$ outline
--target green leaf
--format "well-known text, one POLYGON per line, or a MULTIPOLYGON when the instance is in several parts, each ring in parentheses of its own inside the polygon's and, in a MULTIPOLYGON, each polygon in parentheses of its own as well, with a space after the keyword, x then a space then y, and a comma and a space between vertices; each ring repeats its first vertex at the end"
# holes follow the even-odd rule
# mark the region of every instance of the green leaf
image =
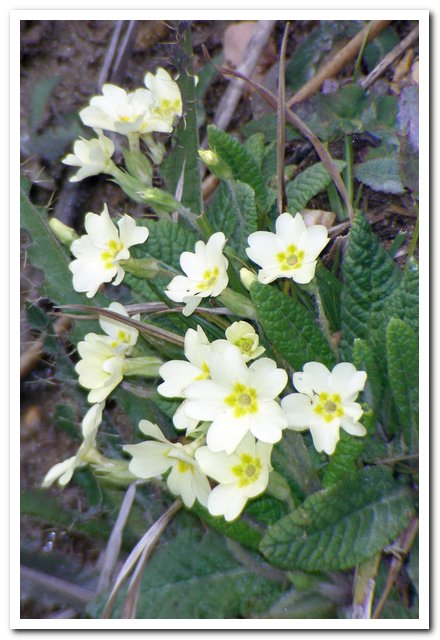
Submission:
POLYGON ((263 538, 260 549, 270 562, 283 568, 298 568, 307 571, 328 571, 348 569, 372 556, 393 540, 408 524, 412 511, 412 500, 407 488, 396 483, 388 469, 380 466, 364 469, 328 489, 314 494, 306 499, 300 507, 274 525, 263 538))
POLYGON ((385 55, 395 47, 399 42, 399 38, 393 25, 386 29, 377 35, 372 42, 368 44, 364 51, 363 59, 365 60, 368 71, 371 71, 385 55))
MULTIPOLYGON (((283 588, 282 583, 271 580, 242 564, 232 556, 221 537, 214 532, 187 528, 182 531, 172 540, 159 546, 148 562, 142 580, 136 617, 150 619, 207 619, 244 618, 269 606, 278 598, 283 588)), ((101 607, 99 602, 89 607, 89 613, 99 618, 101 607)), ((120 615, 120 599, 112 616, 116 618, 120 615)))
POLYGON ((133 255, 138 258, 147 257, 152 257, 175 270, 181 273, 180 260, 180 256, 183 251, 194 251, 196 241, 200 239, 195 232, 190 229, 181 222, 178 223, 170 220, 163 219, 156 221, 148 221, 146 225, 150 232, 147 242, 139 248, 133 248, 133 255))
POLYGON ((214 530, 256 551, 258 550, 262 535, 260 526, 242 516, 232 522, 228 522, 221 516, 212 516, 207 509, 197 502, 195 502, 191 510, 210 526, 214 530))
POLYGON ((304 306, 296 300, 286 296, 274 287, 256 282, 251 285, 251 297, 257 311, 257 317, 274 348, 287 363, 295 370, 301 370, 305 363, 311 361, 319 361, 331 368, 334 366, 334 356, 330 346, 321 332, 317 322, 304 306))
POLYGON ((342 284, 339 279, 320 262, 318 260, 315 276, 325 315, 329 322, 331 330, 335 332, 340 330, 341 326, 340 307, 340 299, 342 288, 342 284))
POLYGON ((365 340, 355 339, 352 354, 352 360, 355 367, 359 370, 367 371, 367 379, 363 394, 364 399, 373 410, 376 416, 383 398, 385 383, 383 379, 373 350, 369 343, 365 340))
POLYGON ((233 178, 247 184, 254 190, 257 205, 264 211, 266 206, 266 202, 267 194, 262 175, 255 161, 242 144, 236 139, 213 125, 209 125, 207 129, 209 147, 228 165, 232 172, 233 178))
POLYGON ((183 175, 183 187, 181 203, 195 213, 200 214, 203 209, 201 186, 201 176, 198 156, 199 142, 197 120, 197 101, 191 34, 190 21, 179 33, 179 42, 172 47, 174 61, 179 73, 178 83, 184 103, 184 114, 174 135, 175 145, 160 167, 160 172, 166 183, 168 191, 175 195, 177 186, 183 175))
MULTIPOLYGON (((109 301, 103 294, 98 293, 91 299, 87 298, 84 294, 76 292, 72 285, 72 275, 68 267, 70 260, 68 253, 60 244, 49 227, 47 213, 44 209, 37 208, 30 201, 26 194, 21 192, 21 226, 29 232, 33 243, 27 250, 28 260, 44 273, 44 281, 40 291, 58 305, 73 304, 93 304, 103 307, 108 306, 109 301)), ((77 339, 81 339, 86 333, 96 330, 96 322, 88 321, 80 321, 75 327, 73 335, 77 339)))
MULTIPOLYGON (((286 191, 288 203, 288 210, 292 213, 298 212, 305 208, 310 199, 316 196, 330 185, 332 178, 321 161, 313 165, 294 178, 286 187, 286 191)), ((335 160, 335 164, 340 172, 346 167, 345 161, 335 160)))
POLYGON ((405 190, 400 177, 398 160, 397 156, 389 157, 374 158, 366 161, 360 164, 355 165, 354 170, 354 175, 358 180, 372 189, 378 191, 393 194, 402 194, 405 190))
POLYGON ((355 338, 368 338, 373 317, 386 307, 390 297, 401 281, 401 273, 392 259, 380 245, 367 220, 362 214, 358 213, 350 232, 348 246, 343 263, 343 279, 344 283, 341 295, 341 314, 342 336, 341 351, 346 358, 350 359, 351 347, 355 338))
POLYGON ((274 446, 271 461, 274 468, 277 471, 288 481, 293 490, 294 494, 302 500, 306 496, 319 490, 320 484, 316 470, 313 465, 303 438, 301 434, 291 430, 285 430, 281 441, 274 446))
POLYGON ((335 614, 336 604, 315 592, 309 591, 301 592, 294 589, 291 590, 281 595, 281 598, 268 610, 261 614, 252 616, 255 618, 270 619, 317 619, 334 618, 335 614))
POLYGON ((228 240, 228 246, 232 247, 240 258, 247 260, 245 251, 248 236, 257 229, 257 214, 254 191, 249 185, 242 182, 222 182, 216 192, 212 203, 209 207, 206 214, 213 231, 223 231, 228 240))
POLYGON ((340 439, 333 454, 324 470, 323 477, 323 484, 325 488, 328 488, 352 474, 357 472, 358 468, 358 461, 366 446, 368 441, 368 434, 374 432, 373 414, 370 412, 363 415, 361 422, 367 430, 367 435, 361 437, 351 436, 341 429, 340 432, 340 439))
POLYGON ((388 366, 389 379, 395 403, 400 424, 409 453, 415 453, 418 449, 418 372, 419 368, 418 349, 418 336, 406 323, 394 317, 388 325, 386 333, 388 366))
POLYGON ((32 133, 36 132, 41 123, 43 115, 48 104, 50 98, 55 88, 61 80, 61 76, 57 75, 45 77, 35 83, 32 89, 31 95, 29 117, 29 126, 32 133))
POLYGON ((262 165, 265 153, 265 147, 264 134, 261 132, 257 132, 249 137, 244 143, 244 147, 248 153, 253 159, 260 170, 262 169, 262 165))

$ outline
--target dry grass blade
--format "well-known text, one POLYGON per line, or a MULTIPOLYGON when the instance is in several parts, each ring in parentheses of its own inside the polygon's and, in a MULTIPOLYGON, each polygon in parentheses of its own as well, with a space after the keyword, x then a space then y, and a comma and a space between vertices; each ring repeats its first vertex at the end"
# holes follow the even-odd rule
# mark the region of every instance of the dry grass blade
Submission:
POLYGON ((372 85, 380 75, 384 72, 386 68, 402 55, 405 50, 419 37, 419 26, 417 25, 401 42, 384 57, 366 78, 363 79, 360 84, 365 89, 372 85))
MULTIPOLYGON (((177 499, 166 512, 152 525, 133 549, 127 559, 118 575, 103 612, 102 618, 110 618, 117 597, 122 585, 130 574, 133 568, 137 565, 143 570, 146 560, 151 554, 162 533, 170 521, 181 507, 181 502, 177 499)), ((128 609, 127 599, 133 600, 137 595, 135 589, 139 587, 136 578, 139 572, 135 572, 135 580, 130 587, 125 601, 123 607, 128 609)))
POLYGON ((286 54, 288 35, 290 23, 288 21, 285 28, 280 54, 279 66, 278 89, 277 129, 277 184, 278 206, 278 212, 280 215, 287 210, 287 199, 285 187, 284 171, 285 151, 285 126, 286 122, 285 103, 285 72, 286 54))
POLYGON ((418 527, 419 523, 417 518, 413 518, 407 528, 396 542, 389 548, 390 552, 394 551, 396 555, 391 562, 384 589, 379 601, 372 616, 373 619, 379 619, 395 581, 412 546, 418 531, 418 527))
POLYGON ((371 611, 375 588, 377 571, 379 567, 381 557, 381 552, 356 567, 355 576, 353 602, 352 619, 371 619, 371 611))
MULTIPOLYGON (((347 190, 331 155, 314 133, 310 129, 295 113, 288 108, 285 111, 287 121, 291 124, 305 137, 309 140, 314 147, 316 152, 331 176, 343 200, 347 210, 351 222, 354 216, 354 212, 347 190)), ((275 111, 278 107, 278 100, 274 94, 260 84, 234 70, 223 67, 218 67, 219 71, 223 74, 237 76, 248 82, 263 98, 275 111)))
POLYGON ((135 497, 136 489, 136 482, 129 485, 121 505, 118 516, 115 523, 104 553, 102 557, 102 568, 97 587, 97 593, 100 593, 108 588, 115 568, 120 551, 123 531, 125 526, 135 497))
MULTIPOLYGON (((88 312, 87 318, 90 318, 90 313, 97 317, 102 316, 108 317, 138 329, 142 333, 149 335, 156 338, 162 339, 177 345, 183 345, 184 339, 178 335, 150 324, 139 321, 117 313, 107 309, 102 309, 98 307, 83 305, 66 305, 58 307, 61 309, 67 309, 88 312)), ((77 314, 76 318, 80 320, 82 317, 77 314)))

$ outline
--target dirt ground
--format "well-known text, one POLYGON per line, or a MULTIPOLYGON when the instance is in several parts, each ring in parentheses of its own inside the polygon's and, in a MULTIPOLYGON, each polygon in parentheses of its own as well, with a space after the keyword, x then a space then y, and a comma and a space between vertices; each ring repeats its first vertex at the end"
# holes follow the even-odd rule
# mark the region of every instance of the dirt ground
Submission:
MULTIPOLYGON (((116 209, 123 209, 125 197, 119 189, 99 178, 75 184, 66 182, 67 168, 60 163, 60 157, 70 149, 72 141, 59 135, 54 148, 43 136, 48 130, 63 124, 74 112, 78 112, 98 90, 99 80, 105 70, 109 50, 116 25, 113 21, 23 21, 21 27, 21 137, 22 171, 33 183, 31 195, 35 203, 49 206, 56 216, 73 226, 83 211, 93 210, 99 194, 116 209), (35 87, 45 79, 57 77, 56 83, 52 93, 37 122, 32 122, 31 114, 35 106, 35 87)), ((56 364, 46 352, 21 380, 22 408, 21 462, 22 491, 38 487, 45 473, 54 463, 75 453, 76 445, 69 436, 54 426, 54 407, 63 400, 63 389, 54 377, 56 364)), ((40 522, 28 516, 22 519, 21 538, 24 562, 33 555, 52 557, 60 563, 67 555, 83 575, 95 564, 102 545, 85 537, 57 529, 42 526, 40 522)), ((173 35, 173 29, 164 23, 143 21, 136 25, 136 32, 129 54, 119 67, 111 66, 106 79, 121 82, 126 89, 142 86, 144 73, 168 62, 173 35)), ((410 196, 392 197, 366 191, 368 206, 367 215, 381 241, 387 248, 400 230, 407 232, 407 239, 399 250, 402 264, 414 229, 415 213, 410 196)), ((29 574, 25 574, 23 580, 22 618, 77 617, 81 615, 81 603, 48 594, 41 597, 40 584, 29 574)), ((24 234, 22 241, 23 272, 22 277, 21 350, 26 353, 37 337, 28 325, 25 312, 25 302, 39 300, 39 273, 25 262, 27 238, 24 234)), ((222 51, 223 34, 229 23, 221 21, 196 22, 194 33, 195 52, 200 63, 203 59, 202 44, 213 56, 222 51)), ((75 486, 64 490, 52 489, 66 507, 81 511, 86 509, 81 490, 75 486)), ((207 123, 215 114, 217 104, 228 82, 218 77, 209 90, 205 100, 207 123)), ((249 95, 244 97, 230 127, 229 132, 239 129, 240 124, 252 118, 254 106, 249 95)), ((282 34, 282 25, 277 25, 263 73, 268 75, 274 65, 282 34)), ((313 27, 313 22, 306 21, 297 25, 290 38, 288 52, 295 48, 297 40, 313 27)))

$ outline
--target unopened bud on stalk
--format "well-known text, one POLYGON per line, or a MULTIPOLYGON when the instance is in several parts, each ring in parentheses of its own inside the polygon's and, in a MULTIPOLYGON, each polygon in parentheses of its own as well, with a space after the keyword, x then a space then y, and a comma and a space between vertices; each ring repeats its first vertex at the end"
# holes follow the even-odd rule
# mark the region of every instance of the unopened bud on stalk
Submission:
POLYGON ((223 304, 234 314, 242 318, 255 319, 257 318, 255 307, 249 299, 243 295, 227 287, 218 297, 219 301, 223 304))
POLYGON ((215 151, 208 149, 209 150, 199 149, 198 153, 201 159, 206 165, 212 173, 221 179, 227 180, 232 178, 232 172, 230 168, 218 155, 215 151))
POLYGON ((158 261, 152 258, 141 258, 139 259, 133 258, 119 261, 120 266, 127 272, 132 274, 139 278, 148 279, 152 279, 159 273, 160 269, 158 261))
POLYGON ((158 188, 148 188, 138 192, 138 196, 140 196, 144 202, 150 205, 155 211, 158 210, 162 212, 170 213, 176 210, 180 206, 178 201, 170 194, 158 188))
POLYGON ((250 290, 252 284, 258 280, 256 274, 245 268, 242 268, 239 273, 241 281, 244 287, 248 290, 250 290))
POLYGON ((50 227, 52 231, 59 241, 63 244, 70 248, 70 246, 74 240, 78 239, 78 235, 74 229, 66 225, 56 218, 52 217, 49 222, 50 227))

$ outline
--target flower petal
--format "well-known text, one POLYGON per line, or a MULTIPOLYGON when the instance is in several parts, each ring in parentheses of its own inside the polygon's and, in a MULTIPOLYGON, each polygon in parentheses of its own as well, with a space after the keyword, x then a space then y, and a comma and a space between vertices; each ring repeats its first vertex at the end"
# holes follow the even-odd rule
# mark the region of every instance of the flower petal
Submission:
POLYGON ((247 501, 246 497, 243 494, 235 485, 225 484, 227 485, 219 485, 212 490, 208 499, 208 510, 213 516, 223 515, 227 521, 231 521, 238 517, 243 509, 247 501))
POLYGON ((294 393, 284 397, 281 401, 282 408, 287 416, 288 422, 288 427, 297 430, 303 430, 308 428, 311 424, 312 404, 309 396, 301 393, 294 393))
POLYGON ((129 470, 135 475, 140 478, 146 479, 158 476, 166 472, 176 462, 166 455, 173 446, 170 444, 155 442, 150 442, 144 442, 133 445, 124 445, 123 450, 133 456, 129 464, 129 470))
POLYGON ((298 391, 307 395, 313 395, 313 392, 319 393, 328 390, 328 380, 330 373, 328 369, 322 363, 316 362, 309 362, 304 365, 303 372, 295 372, 293 375, 293 384, 298 391))
POLYGON ((310 430, 315 448, 319 452, 323 451, 329 455, 333 454, 340 436, 339 435, 339 420, 338 423, 334 425, 330 424, 315 425, 311 425, 310 430))
POLYGON ((348 416, 343 416, 341 419, 341 425, 344 430, 351 435, 358 436, 365 436, 367 433, 366 428, 361 424, 348 416))

